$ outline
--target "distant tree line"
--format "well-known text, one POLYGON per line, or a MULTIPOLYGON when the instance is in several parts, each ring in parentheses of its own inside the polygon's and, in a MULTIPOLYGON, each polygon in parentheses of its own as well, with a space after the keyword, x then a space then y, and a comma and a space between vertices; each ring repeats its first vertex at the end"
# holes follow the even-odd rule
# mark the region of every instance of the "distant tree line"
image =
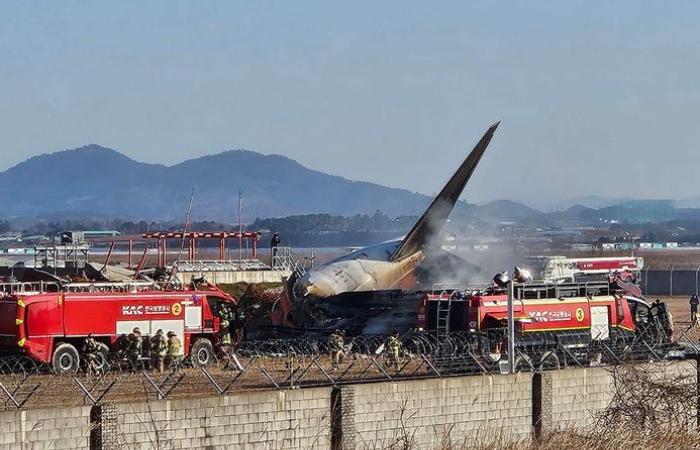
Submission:
MULTIPOLYGON (((245 225, 244 229, 281 234, 283 245, 302 246, 359 246, 377 242, 405 234, 416 220, 416 216, 401 216, 392 218, 379 210, 373 214, 346 216, 322 214, 295 215, 277 218, 257 218, 253 223, 245 225)), ((683 218, 657 222, 633 222, 601 223, 574 240, 578 242, 602 242, 613 237, 616 242, 634 237, 636 241, 675 241, 681 243, 700 243, 700 217, 696 217, 686 210, 683 218)), ((0 233, 21 232, 23 236, 38 235, 54 236, 65 230, 115 230, 124 235, 136 235, 152 231, 174 231, 183 229, 183 222, 110 219, 74 219, 54 220, 0 219, 0 233)), ((496 222, 461 220, 455 217, 446 228, 447 232, 463 236, 512 236, 513 230, 500 231, 496 222)), ((189 225, 190 230, 205 231, 219 230, 234 231, 238 229, 237 224, 208 221, 195 221, 189 225)), ((556 241, 569 242, 572 237, 553 237, 556 241)), ((267 246, 270 237, 266 234, 260 246, 267 246)), ((521 227, 526 234, 532 231, 532 225, 521 227)))
MULTIPOLYGON (((378 210, 372 215, 355 215, 347 217, 327 214, 319 214, 297 215, 279 218, 259 218, 243 227, 247 230, 260 230, 271 233, 276 232, 282 234, 285 244, 304 245, 359 245, 405 233, 415 221, 417 217, 403 216, 392 218, 378 210)), ((182 230, 184 223, 169 221, 162 222, 141 220, 142 221, 114 219, 67 219, 45 221, 37 220, 23 226, 15 225, 7 220, 0 220, 0 232, 16 231, 26 235, 41 235, 54 236, 65 230, 114 230, 123 235, 137 235, 152 231, 169 231, 182 230)), ((238 224, 228 224, 212 221, 194 221, 188 225, 189 229, 199 231, 215 231, 219 230, 234 231, 238 229, 238 224)))
POLYGON ((374 215, 362 215, 358 214, 348 217, 336 215, 323 214, 296 215, 280 218, 257 219, 248 227, 253 230, 264 230, 281 235, 283 245, 315 247, 362 246, 392 238, 405 233, 415 221, 417 217, 403 216, 392 218, 377 210, 374 215))
POLYGON ((257 219, 249 228, 254 229, 268 229, 272 231, 283 233, 311 233, 320 234, 338 232, 375 232, 392 231, 399 232, 406 231, 416 220, 416 216, 401 216, 393 218, 377 210, 373 215, 363 215, 357 214, 348 217, 337 215, 319 214, 296 215, 280 218, 257 219))
MULTIPOLYGON (((148 221, 123 221, 119 218, 110 220, 65 220, 39 221, 23 226, 15 225, 6 220, 0 220, 0 233, 13 232, 20 232, 24 235, 42 235, 53 236, 67 230, 79 231, 92 230, 113 230, 125 235, 141 234, 151 231, 171 231, 183 229, 183 223, 148 221)), ((230 224, 224 224, 211 221, 196 221, 189 224, 189 229, 200 231, 231 230, 238 228, 230 224)))

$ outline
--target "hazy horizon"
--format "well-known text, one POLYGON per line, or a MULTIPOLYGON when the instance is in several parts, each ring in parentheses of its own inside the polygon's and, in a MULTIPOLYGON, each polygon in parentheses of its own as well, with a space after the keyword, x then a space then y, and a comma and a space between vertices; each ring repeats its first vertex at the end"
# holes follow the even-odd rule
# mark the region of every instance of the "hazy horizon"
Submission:
POLYGON ((700 135, 692 120, 699 110, 694 76, 700 66, 698 61, 700 5, 688 1, 667 5, 635 2, 490 4, 387 2, 344 5, 315 2, 273 2, 240 6, 222 2, 192 3, 151 1, 136 8, 120 3, 1 4, 0 8, 0 52, 5 68, 0 73, 0 93, 4 106, 0 114, 0 172, 34 155, 96 143, 114 149, 138 161, 170 165, 192 158, 238 148, 286 156, 312 169, 349 178, 429 194, 436 192, 491 123, 503 121, 463 198, 476 203, 508 198, 534 206, 582 197, 677 199, 699 197, 693 168, 700 164, 700 154, 693 148, 700 135))

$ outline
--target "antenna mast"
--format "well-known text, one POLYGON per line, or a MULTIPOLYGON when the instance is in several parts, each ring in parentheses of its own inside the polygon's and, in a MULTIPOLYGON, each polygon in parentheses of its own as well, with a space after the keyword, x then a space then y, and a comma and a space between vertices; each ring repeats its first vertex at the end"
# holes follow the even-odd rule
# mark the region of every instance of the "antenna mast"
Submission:
POLYGON ((178 263, 181 261, 181 257, 184 250, 184 247, 190 221, 192 207, 194 194, 194 188, 192 188, 191 193, 189 200, 187 212, 185 220, 183 227, 183 235, 177 261, 178 263))

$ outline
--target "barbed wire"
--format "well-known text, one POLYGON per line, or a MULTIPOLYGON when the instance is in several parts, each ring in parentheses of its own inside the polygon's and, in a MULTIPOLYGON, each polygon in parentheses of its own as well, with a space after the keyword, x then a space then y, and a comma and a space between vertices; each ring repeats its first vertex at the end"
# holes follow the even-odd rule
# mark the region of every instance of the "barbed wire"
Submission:
MULTIPOLYGON (((86 363, 74 374, 56 375, 50 366, 19 355, 0 357, 0 398, 4 410, 59 406, 95 405, 103 403, 193 397, 205 395, 224 395, 234 390, 267 389, 294 389, 313 386, 329 386, 372 381, 443 377, 476 374, 499 374, 507 371, 505 345, 498 345, 498 329, 490 336, 480 336, 463 332, 455 332, 442 336, 427 332, 408 332, 400 337, 401 345, 398 352, 386 351, 387 335, 358 336, 346 338, 341 359, 331 351, 328 338, 322 335, 245 342, 230 352, 220 354, 208 367, 200 367, 192 357, 171 365, 162 374, 153 369, 148 357, 141 358, 137 367, 133 367, 126 356, 114 352, 98 371, 86 363)), ((515 371, 534 372, 574 367, 613 366, 629 363, 696 357, 700 352, 700 348, 686 332, 680 331, 673 341, 639 333, 625 338, 593 339, 589 337, 538 333, 536 337, 522 336, 516 337, 515 371)))

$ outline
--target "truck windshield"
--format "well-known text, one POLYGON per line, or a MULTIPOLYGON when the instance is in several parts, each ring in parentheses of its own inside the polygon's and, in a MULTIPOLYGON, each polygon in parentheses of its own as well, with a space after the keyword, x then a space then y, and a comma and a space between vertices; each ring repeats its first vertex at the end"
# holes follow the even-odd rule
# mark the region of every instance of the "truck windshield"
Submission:
POLYGON ((649 321, 649 308, 644 304, 634 301, 628 301, 628 302, 635 324, 647 324, 649 321))
POLYGON ((211 296, 207 296, 207 301, 213 315, 221 317, 222 313, 225 315, 229 314, 233 307, 231 302, 219 297, 211 296))

